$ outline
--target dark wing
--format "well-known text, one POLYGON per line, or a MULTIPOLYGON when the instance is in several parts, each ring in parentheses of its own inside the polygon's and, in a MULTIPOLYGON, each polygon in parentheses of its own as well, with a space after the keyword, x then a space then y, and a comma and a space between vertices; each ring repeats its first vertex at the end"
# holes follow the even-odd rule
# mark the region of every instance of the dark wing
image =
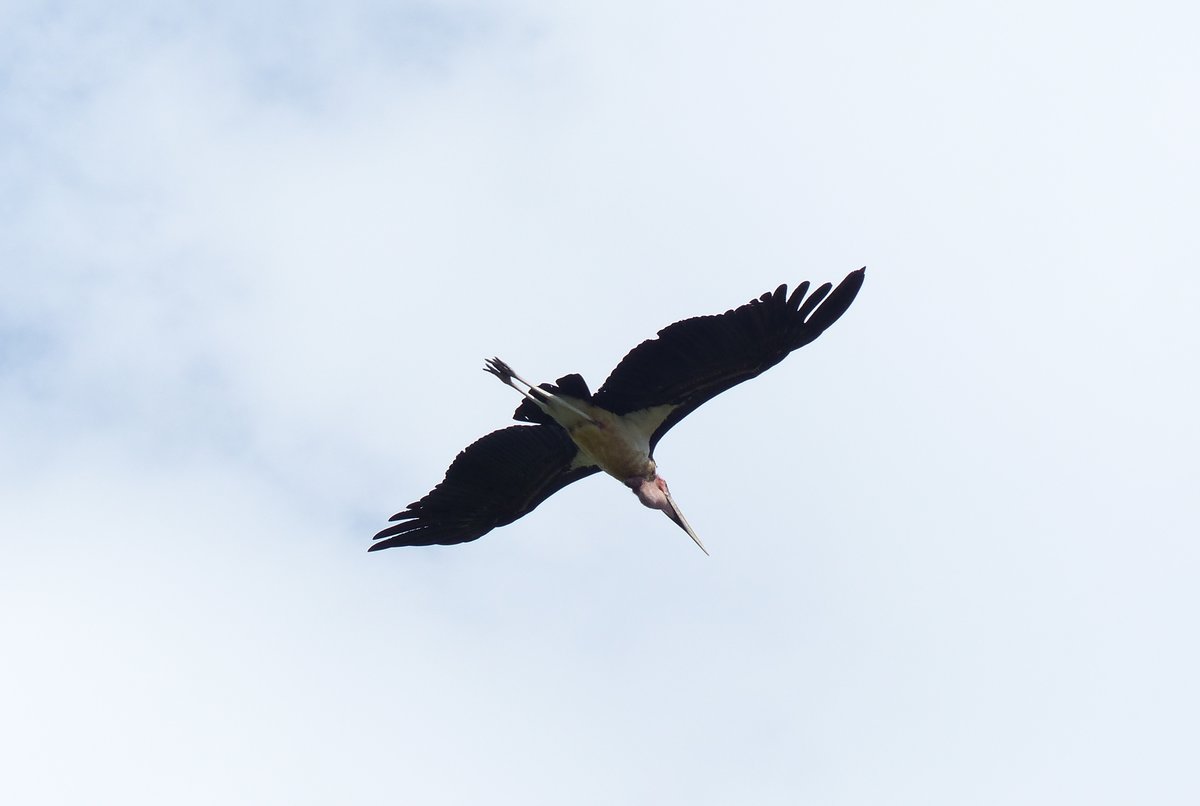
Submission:
POLYGON ((659 331, 657 338, 643 342, 626 355, 593 397, 593 403, 621 415, 666 404, 674 405, 650 438, 651 450, 669 428, 712 397, 759 374, 783 360, 790 352, 815 340, 847 310, 863 283, 866 268, 850 273, 830 294, 833 284, 825 284, 806 297, 810 283, 802 282, 789 297, 786 284, 747 304, 720 315, 705 316, 679 321, 659 331))
MULTIPOLYGON (((538 388, 555 394, 566 395, 585 401, 591 401, 591 394, 585 381, 578 373, 572 373, 558 379, 555 384, 541 383, 538 388)), ((528 399, 524 399, 515 411, 513 419, 520 421, 536 423, 554 423, 553 418, 528 399)))
POLYGON ((424 497, 390 519, 398 523, 379 532, 374 539, 388 538, 370 547, 370 551, 399 546, 449 545, 475 540, 495 528, 511 523, 531 511, 550 495, 569 484, 599 471, 596 466, 571 467, 579 450, 564 430, 556 425, 512 426, 486 435, 462 451, 450 466, 443 481, 424 497))

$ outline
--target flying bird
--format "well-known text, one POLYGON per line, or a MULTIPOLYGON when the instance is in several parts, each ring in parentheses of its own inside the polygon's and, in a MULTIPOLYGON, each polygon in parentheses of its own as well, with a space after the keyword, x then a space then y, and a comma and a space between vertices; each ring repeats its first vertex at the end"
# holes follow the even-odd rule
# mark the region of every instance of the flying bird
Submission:
POLYGON ((850 273, 835 289, 828 282, 809 294, 809 281, 801 282, 789 296, 786 285, 726 313, 677 321, 629 352, 594 394, 579 374, 565 375, 552 384, 531 385, 497 357, 486 361, 485 370, 524 396, 513 417, 523 423, 490 433, 464 449, 451 464, 441 484, 389 520, 397 523, 377 533, 371 551, 392 547, 458 544, 474 540, 531 512, 545 499, 568 484, 603 470, 629 487, 645 506, 662 511, 708 553, 675 501, 654 460, 655 446, 669 429, 707 400, 769 369, 793 351, 815 340, 849 308, 864 280, 865 268, 850 273))

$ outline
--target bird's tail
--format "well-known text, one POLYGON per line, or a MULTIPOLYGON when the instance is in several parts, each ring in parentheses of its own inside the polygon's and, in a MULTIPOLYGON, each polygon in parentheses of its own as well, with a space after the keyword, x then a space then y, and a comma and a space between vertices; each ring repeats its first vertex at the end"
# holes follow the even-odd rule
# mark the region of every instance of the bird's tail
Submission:
POLYGON ((579 374, 574 373, 561 377, 554 384, 544 383, 534 387, 523 379, 508 365, 497 357, 486 360, 484 369, 507 385, 522 392, 526 397, 514 412, 513 418, 518 421, 543 424, 557 422, 543 407, 551 398, 567 396, 587 402, 591 402, 591 394, 585 381, 579 374), (527 391, 521 390, 515 384, 516 380, 530 387, 527 391))

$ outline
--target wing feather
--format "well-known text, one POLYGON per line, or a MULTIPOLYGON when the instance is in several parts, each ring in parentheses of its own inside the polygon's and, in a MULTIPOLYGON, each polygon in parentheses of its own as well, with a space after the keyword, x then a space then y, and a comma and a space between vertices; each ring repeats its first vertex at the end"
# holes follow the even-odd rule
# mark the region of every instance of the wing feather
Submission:
POLYGON ((677 322, 659 331, 656 338, 643 342, 626 355, 593 397, 593 403, 621 415, 668 404, 673 407, 651 435, 651 450, 669 428, 712 397, 758 375, 783 360, 791 352, 815 340, 847 310, 862 285, 866 268, 850 273, 836 288, 826 283, 808 295, 809 282, 802 282, 789 297, 785 285, 725 314, 697 317, 677 322))
POLYGON ((379 532, 374 539, 383 541, 371 546, 370 551, 399 546, 449 545, 475 540, 495 528, 513 522, 531 511, 553 493, 573 482, 599 471, 595 465, 574 466, 578 449, 564 430, 556 424, 531 426, 512 426, 486 435, 460 452, 447 471, 445 479, 424 497, 390 519, 399 522, 379 532))

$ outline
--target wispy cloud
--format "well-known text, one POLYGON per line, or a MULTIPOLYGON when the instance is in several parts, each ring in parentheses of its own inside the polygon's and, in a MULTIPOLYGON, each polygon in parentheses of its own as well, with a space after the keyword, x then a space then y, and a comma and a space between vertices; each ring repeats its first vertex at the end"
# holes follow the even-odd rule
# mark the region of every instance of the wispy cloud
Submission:
POLYGON ((1183 12, 1037 7, 906 9, 878 3, 845 6, 493 3, 26 4, 0 9, 0 625, 5 645, 0 751, 18 773, 0 782, 5 802, 72 802, 123 791, 136 801, 692 802, 958 803, 977 794, 1023 802, 1187 802, 1199 655, 1183 640, 1196 607, 1191 458, 1197 445, 1192 211, 1197 113, 1181 99, 1198 68, 1183 12), (367 538, 389 514, 427 491, 459 448, 506 421, 517 400, 477 369, 493 353, 539 379, 580 370, 594 386, 627 349, 677 318, 724 310, 783 282, 833 279, 869 263, 864 294, 836 329, 768 374, 699 410, 660 446, 658 458, 713 556, 710 562, 603 478, 562 491, 523 521, 460 548, 366 556, 367 538))

